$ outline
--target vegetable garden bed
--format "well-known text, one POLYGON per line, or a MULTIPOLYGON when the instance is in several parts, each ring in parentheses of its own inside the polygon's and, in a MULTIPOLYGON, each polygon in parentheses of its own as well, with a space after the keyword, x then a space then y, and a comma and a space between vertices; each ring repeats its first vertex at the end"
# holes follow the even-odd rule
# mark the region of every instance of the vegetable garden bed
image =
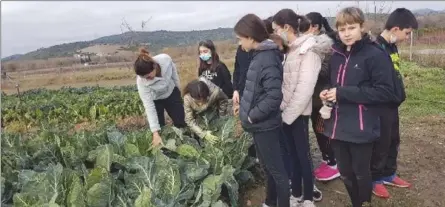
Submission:
MULTIPOLYGON (((23 134, 3 132, 1 158, 2 162, 1 187, 2 206, 92 206, 97 207, 104 206, 151 206, 155 207, 166 206, 174 207, 191 206, 203 207, 210 206, 239 206, 239 191, 240 185, 252 179, 253 175, 249 170, 254 166, 255 160, 248 156, 247 152, 252 143, 252 137, 247 133, 236 134, 235 128, 237 119, 233 117, 213 118, 204 117, 200 123, 207 130, 213 131, 221 140, 214 145, 195 139, 190 131, 167 126, 162 129, 163 146, 152 148, 151 143, 151 133, 148 129, 128 131, 120 131, 115 124, 110 124, 106 119, 111 118, 113 113, 119 109, 115 104, 124 99, 128 100, 133 99, 133 108, 122 114, 140 113, 140 102, 132 96, 137 93, 132 87, 125 89, 119 88, 111 89, 64 89, 57 91, 42 90, 22 94, 22 102, 15 108, 29 109, 39 104, 66 100, 63 104, 46 111, 39 109, 43 114, 34 116, 41 112, 32 111, 25 121, 35 120, 35 123, 59 123, 58 127, 44 125, 37 133, 23 134), (90 120, 100 117, 105 121, 93 131, 83 131, 73 132, 71 124, 61 125, 70 119, 54 112, 64 107, 80 107, 82 112, 77 115, 70 113, 66 116, 84 118, 91 112, 90 120), (91 105, 95 101, 113 110, 102 114, 100 109, 92 112, 91 105), (88 109, 83 112, 82 104, 88 109), (112 94, 118 94, 113 101, 112 94), (221 196, 222 192, 226 192, 226 196, 221 196)), ((6 95, 6 104, 1 110, 13 114, 13 102, 16 97, 6 95)), ((122 108, 126 107, 126 103, 120 103, 122 108)), ((21 111, 16 117, 22 116, 21 111)))

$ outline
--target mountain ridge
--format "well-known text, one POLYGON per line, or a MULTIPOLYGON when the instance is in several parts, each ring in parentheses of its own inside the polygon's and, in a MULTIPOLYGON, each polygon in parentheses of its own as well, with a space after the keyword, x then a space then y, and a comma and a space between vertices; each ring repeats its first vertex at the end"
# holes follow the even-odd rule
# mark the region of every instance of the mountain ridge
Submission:
MULTIPOLYGON (((188 45, 197 44, 200 40, 209 39, 215 41, 235 39, 235 35, 232 28, 224 28, 220 27, 215 29, 185 31, 169 31, 165 30, 149 31, 131 31, 120 34, 114 34, 97 38, 89 41, 79 41, 61 44, 39 49, 23 54, 16 54, 0 59, 4 62, 14 60, 23 60, 46 59, 56 57, 71 57, 79 50, 91 46, 101 44, 134 45, 135 42, 142 43, 149 46, 150 50, 157 51, 165 47, 188 46, 188 45)), ((427 8, 413 10, 413 13, 417 16, 424 16, 432 14, 440 14, 445 13, 445 10, 439 11, 427 8)), ((335 21, 335 17, 326 17, 331 24, 335 21)), ((130 47, 129 50, 133 50, 138 49, 135 47, 130 47)), ((385 14, 376 14, 379 16, 385 14)), ((375 14, 367 14, 373 16, 375 14)))
MULTIPOLYGON (((64 57, 73 56, 77 51, 90 46, 104 44, 110 44, 134 46, 136 42, 149 45, 150 50, 157 51, 165 47, 180 46, 185 46, 193 44, 197 44, 200 40, 210 39, 214 41, 226 40, 231 39, 235 39, 235 35, 232 28, 222 28, 220 27, 215 29, 184 31, 169 31, 165 30, 149 31, 131 31, 120 34, 115 34, 102 37, 88 41, 80 41, 55 45, 46 48, 42 48, 23 54, 17 54, 2 58, 2 61, 38 59, 44 59, 58 57, 64 57)), ((130 47, 129 50, 134 49, 130 47)))

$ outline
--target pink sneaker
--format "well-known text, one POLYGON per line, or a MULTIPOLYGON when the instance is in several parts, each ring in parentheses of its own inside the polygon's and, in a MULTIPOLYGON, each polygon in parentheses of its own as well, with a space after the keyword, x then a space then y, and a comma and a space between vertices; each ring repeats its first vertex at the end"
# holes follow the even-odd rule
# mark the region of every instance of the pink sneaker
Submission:
POLYGON ((319 172, 319 173, 315 175, 316 179, 320 181, 329 181, 337 178, 340 177, 340 174, 338 170, 336 165, 334 166, 325 165, 327 166, 324 170, 319 172))
POLYGON ((325 161, 321 161, 323 162, 319 165, 319 167, 315 169, 314 174, 315 175, 316 175, 325 170, 328 166, 326 162, 325 161))

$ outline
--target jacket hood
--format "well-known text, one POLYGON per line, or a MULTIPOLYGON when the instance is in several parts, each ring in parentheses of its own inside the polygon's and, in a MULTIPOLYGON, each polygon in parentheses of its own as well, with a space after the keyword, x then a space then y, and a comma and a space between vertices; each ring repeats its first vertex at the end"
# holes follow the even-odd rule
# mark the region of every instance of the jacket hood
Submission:
POLYGON ((275 50, 279 50, 279 48, 277 44, 275 43, 270 39, 267 39, 261 42, 256 50, 258 51, 275 50))
POLYGON ((324 34, 320 35, 306 34, 299 37, 293 42, 289 45, 289 46, 291 50, 295 49, 299 49, 299 54, 303 54, 310 50, 322 57, 324 57, 332 51, 331 48, 334 42, 328 35, 324 34))
POLYGON ((284 59, 283 53, 279 50, 279 46, 272 40, 271 39, 267 39, 265 40, 259 44, 260 45, 256 48, 254 53, 255 55, 261 52, 265 51, 269 51, 274 52, 275 56, 276 54, 280 60, 281 61, 285 60, 284 59))

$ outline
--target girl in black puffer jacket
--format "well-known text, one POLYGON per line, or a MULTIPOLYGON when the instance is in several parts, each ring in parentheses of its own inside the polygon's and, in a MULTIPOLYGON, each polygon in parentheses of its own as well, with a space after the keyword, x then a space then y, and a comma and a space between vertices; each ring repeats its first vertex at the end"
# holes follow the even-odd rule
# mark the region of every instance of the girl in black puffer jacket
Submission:
POLYGON ((234 29, 240 44, 245 51, 253 51, 251 61, 247 73, 245 87, 240 102, 239 114, 242 125, 245 130, 252 133, 258 157, 260 161, 265 166, 267 174, 267 195, 265 205, 270 206, 290 207, 289 179, 282 158, 280 139, 283 135, 282 128, 282 119, 280 110, 280 106, 283 96, 281 88, 283 80, 282 56, 276 44, 271 40, 262 20, 257 16, 253 14, 247 14, 237 22, 234 29))

